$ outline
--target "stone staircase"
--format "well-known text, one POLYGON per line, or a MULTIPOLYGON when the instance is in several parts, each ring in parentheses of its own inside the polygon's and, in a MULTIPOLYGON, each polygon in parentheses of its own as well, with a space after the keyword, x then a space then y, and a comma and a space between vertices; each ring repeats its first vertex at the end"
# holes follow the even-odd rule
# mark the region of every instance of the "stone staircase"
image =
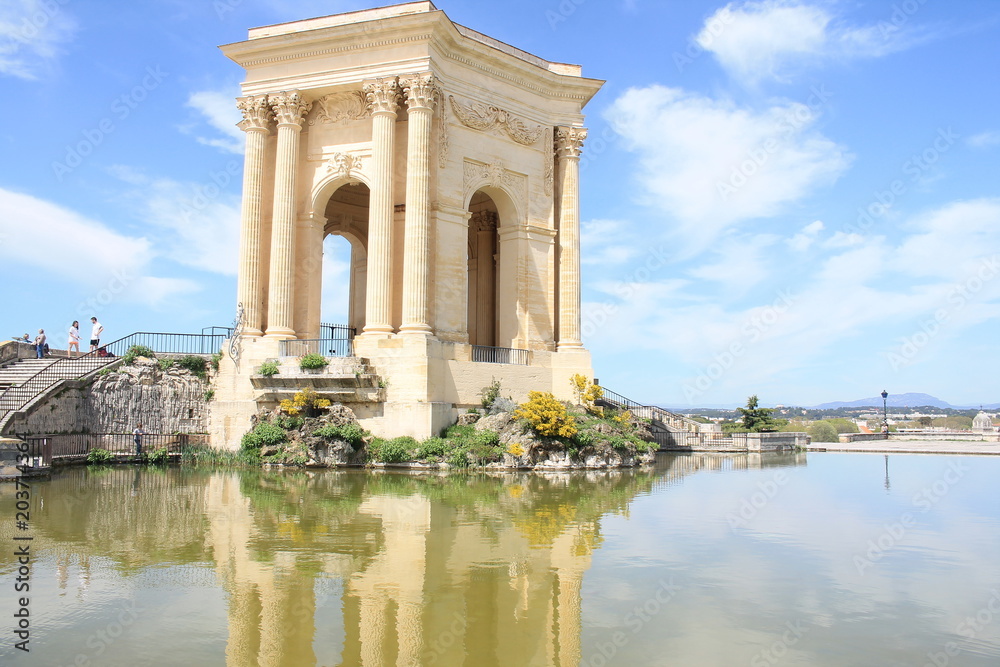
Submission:
POLYGON ((292 398, 298 391, 308 387, 335 403, 369 403, 385 401, 384 388, 380 386, 380 378, 373 370, 368 359, 353 357, 327 357, 329 364, 326 368, 315 371, 301 370, 296 358, 282 358, 278 374, 270 376, 255 374, 250 377, 255 390, 255 399, 259 402, 279 401, 292 398))
POLYGON ((77 358, 52 357, 41 359, 24 359, 13 361, 0 368, 0 435, 4 432, 13 414, 28 407, 45 396, 64 380, 79 380, 118 360, 94 356, 77 358))

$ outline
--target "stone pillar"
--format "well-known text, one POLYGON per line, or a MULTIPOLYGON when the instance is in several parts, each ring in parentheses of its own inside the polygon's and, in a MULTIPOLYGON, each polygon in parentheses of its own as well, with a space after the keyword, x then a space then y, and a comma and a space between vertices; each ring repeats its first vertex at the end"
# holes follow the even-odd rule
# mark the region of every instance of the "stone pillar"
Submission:
POLYGON ((239 126, 246 134, 246 140, 241 217, 241 233, 238 284, 238 302, 244 306, 244 336, 261 336, 263 332, 263 295, 260 256, 261 248, 262 194, 266 137, 269 133, 268 125, 272 115, 266 95, 239 98, 237 106, 244 116, 239 126))
POLYGON ((559 160, 559 185, 560 199, 558 219, 559 249, 558 281, 559 285, 559 320, 558 351, 582 350, 581 331, 580 235, 579 228, 579 162, 583 143, 587 136, 587 130, 583 128, 559 127, 556 132, 556 149, 559 160))
POLYGON ((296 315, 295 331, 300 339, 316 339, 321 337, 320 325, 321 321, 324 238, 325 219, 313 214, 300 216, 296 233, 298 238, 298 260, 296 264, 297 283, 295 299, 302 311, 296 315))
POLYGON ((394 138, 398 92, 398 82, 394 79, 377 79, 364 83, 364 89, 372 117, 372 145, 371 190, 369 216, 368 261, 366 303, 366 322, 363 335, 372 336, 392 335, 391 312, 392 226, 394 213, 393 194, 393 170, 394 138))
POLYGON ((432 330, 429 324, 428 291, 429 273, 428 269, 430 212, 430 149, 433 114, 438 95, 433 74, 426 73, 407 77, 400 82, 408 107, 408 146, 405 215, 403 299, 402 334, 431 335, 432 330))
POLYGON ((270 274, 268 293, 268 320, 266 332, 267 336, 277 338, 292 338, 296 335, 293 326, 293 295, 295 271, 295 235, 296 213, 295 200, 299 142, 302 121, 312 104, 305 102, 298 91, 288 91, 269 96, 278 129, 274 200, 272 222, 270 274))

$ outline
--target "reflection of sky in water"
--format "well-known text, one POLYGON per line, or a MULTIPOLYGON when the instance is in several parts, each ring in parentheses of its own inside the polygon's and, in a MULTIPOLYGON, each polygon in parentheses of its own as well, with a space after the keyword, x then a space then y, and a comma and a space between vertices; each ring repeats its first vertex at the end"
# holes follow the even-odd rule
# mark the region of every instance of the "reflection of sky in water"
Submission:
POLYGON ((611 664, 688 665, 773 664, 760 651, 778 641, 793 640, 775 647, 781 656, 774 665, 924 665, 932 652, 957 665, 1000 665, 1000 613, 986 628, 960 625, 991 603, 1000 610, 1000 495, 996 487, 1000 459, 978 457, 889 456, 889 491, 885 487, 885 458, 880 455, 809 455, 807 467, 700 473, 632 502, 628 517, 608 517, 602 522, 606 542, 596 554, 583 586, 583 664, 601 665, 603 655, 614 652, 611 664), (635 606, 644 604, 661 579, 671 577, 680 590, 639 632, 635 606), (760 504, 769 483, 778 492, 739 528, 729 526, 746 500, 760 504), (948 642, 956 642, 961 652, 955 657, 944 654, 948 642), (615 630, 625 631, 618 644, 613 643, 615 630), (876 545, 868 567, 869 540, 876 545))
MULTIPOLYGON (((419 647, 422 665, 438 645, 437 664, 512 665, 584 665, 926 665, 1000 666, 1000 495, 995 491, 1000 458, 901 456, 886 457, 826 453, 771 458, 772 468, 746 456, 659 457, 655 482, 647 475, 513 475, 502 480, 453 476, 428 480, 354 472, 307 474, 72 471, 38 487, 39 511, 32 594, 32 664, 69 664, 80 654, 96 665, 241 664, 395 664, 406 644, 419 647), (962 624, 992 603, 985 627, 962 624), (961 652, 946 656, 949 641, 961 652), (383 627, 371 641, 373 622, 383 627)), ((13 585, 10 553, 0 555, 0 587, 13 585)), ((12 487, 0 488, 0 510, 12 507, 12 487)), ((11 521, 0 525, 0 542, 12 544, 11 521)), ((17 654, 0 644, 0 665, 17 654)))

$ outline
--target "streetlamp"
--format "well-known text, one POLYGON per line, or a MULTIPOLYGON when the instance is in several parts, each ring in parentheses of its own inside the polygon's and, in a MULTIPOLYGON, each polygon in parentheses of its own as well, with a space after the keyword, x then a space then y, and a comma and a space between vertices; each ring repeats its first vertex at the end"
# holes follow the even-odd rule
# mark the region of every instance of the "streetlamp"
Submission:
POLYGON ((883 400, 883 429, 884 433, 888 434, 887 409, 887 399, 888 393, 885 389, 881 393, 883 400))

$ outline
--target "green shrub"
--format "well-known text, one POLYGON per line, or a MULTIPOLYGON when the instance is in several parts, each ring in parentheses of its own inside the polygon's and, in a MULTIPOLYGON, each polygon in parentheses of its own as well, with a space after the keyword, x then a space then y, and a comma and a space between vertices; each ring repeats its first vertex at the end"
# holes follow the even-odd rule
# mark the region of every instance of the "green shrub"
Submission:
POLYGON ((153 464, 161 464, 166 463, 169 459, 169 454, 166 447, 159 447, 148 454, 148 461, 153 464))
POLYGON ((482 407, 485 409, 489 409, 500 394, 501 386, 500 380, 493 378, 490 385, 482 388, 480 394, 482 407))
POLYGON ((403 436, 389 440, 384 440, 376 437, 368 446, 368 457, 370 461, 386 463, 398 463, 410 460, 413 452, 416 448, 417 444, 413 438, 408 436, 403 436))
POLYGON ((101 464, 110 462, 115 457, 110 451, 103 449, 92 449, 87 455, 87 463, 92 464, 101 464))
POLYGON ((285 442, 287 436, 286 431, 279 426, 265 422, 257 425, 251 431, 244 435, 241 441, 241 448, 244 450, 255 451, 259 452, 264 446, 274 446, 285 442))
POLYGON ((186 369, 201 379, 205 379, 207 374, 207 369, 208 363, 206 359, 202 357, 192 355, 188 355, 177 360, 177 365, 182 368, 186 369))
POLYGON ((266 361, 258 368, 257 372, 261 375, 271 377, 279 372, 279 366, 277 362, 270 361, 266 361))
POLYGON ((214 389, 209 389, 204 392, 204 398, 206 402, 210 402, 214 399, 215 391, 214 389))
POLYGON ((807 428, 807 432, 811 437, 814 442, 839 442, 838 433, 836 427, 827 421, 816 421, 807 428))
POLYGON ((357 424, 353 422, 339 426, 329 425, 323 426, 314 430, 312 435, 329 440, 342 440, 348 443, 353 447, 357 449, 364 443, 364 437, 369 434, 357 424))
POLYGON ((220 365, 221 360, 223 356, 221 353, 214 353, 211 358, 211 365, 214 371, 219 371, 220 365))
POLYGON ((439 437, 432 437, 420 443, 414 456, 418 460, 441 460, 446 457, 452 448, 447 440, 439 437))
POLYGON ((109 367, 104 367, 99 370, 97 374, 99 376, 106 376, 118 372, 114 369, 109 367))
POLYGON ((329 363, 326 358, 321 355, 313 353, 302 356, 299 360, 299 367, 304 370, 325 368, 329 363))
POLYGON ((137 357, 144 357, 152 359, 155 359, 155 353, 151 348, 141 345, 132 345, 123 356, 123 361, 125 365, 132 365, 137 357))
POLYGON ((161 370, 165 371, 174 366, 175 362, 173 359, 165 358, 163 359, 159 359, 158 362, 159 367, 161 370))

